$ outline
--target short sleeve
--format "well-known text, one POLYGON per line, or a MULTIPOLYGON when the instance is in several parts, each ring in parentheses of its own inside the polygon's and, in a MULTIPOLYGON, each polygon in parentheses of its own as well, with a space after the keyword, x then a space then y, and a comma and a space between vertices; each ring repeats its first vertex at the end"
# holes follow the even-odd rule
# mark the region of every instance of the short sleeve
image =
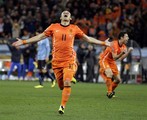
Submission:
POLYGON ((45 35, 48 36, 52 36, 53 32, 53 24, 52 24, 45 30, 44 31, 45 35))
POLYGON ((117 54, 118 50, 117 42, 112 42, 111 47, 113 53, 117 54))
POLYGON ((84 33, 76 24, 75 29, 76 33, 76 37, 81 38, 84 36, 84 33))

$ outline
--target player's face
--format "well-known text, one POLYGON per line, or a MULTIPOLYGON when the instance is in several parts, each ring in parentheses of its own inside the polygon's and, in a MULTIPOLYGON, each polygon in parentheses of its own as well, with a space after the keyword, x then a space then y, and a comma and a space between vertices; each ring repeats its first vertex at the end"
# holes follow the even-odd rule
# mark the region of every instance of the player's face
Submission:
POLYGON ((61 20, 67 22, 65 21, 69 22, 71 19, 71 15, 69 11, 63 11, 60 18, 61 20))
POLYGON ((127 43, 129 39, 129 38, 128 34, 125 34, 123 38, 124 39, 124 43, 127 44, 127 43))

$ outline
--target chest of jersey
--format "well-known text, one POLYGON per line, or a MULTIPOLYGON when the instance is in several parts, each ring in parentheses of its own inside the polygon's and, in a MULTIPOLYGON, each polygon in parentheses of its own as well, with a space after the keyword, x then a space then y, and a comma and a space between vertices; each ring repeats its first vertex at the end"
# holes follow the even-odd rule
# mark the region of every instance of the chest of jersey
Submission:
POLYGON ((119 45, 116 51, 117 54, 119 54, 126 49, 124 48, 126 47, 122 46, 120 47, 119 45))
POLYGON ((72 42, 74 39, 75 34, 73 30, 69 27, 61 27, 59 28, 55 30, 54 29, 53 36, 54 38, 53 39, 57 42, 72 42))
POLYGON ((118 47, 116 51, 117 54, 120 54, 122 49, 123 48, 118 47))
POLYGON ((124 44, 120 46, 118 42, 119 41, 114 41, 113 46, 111 47, 113 52, 118 55, 119 54, 126 49, 126 46, 124 44))

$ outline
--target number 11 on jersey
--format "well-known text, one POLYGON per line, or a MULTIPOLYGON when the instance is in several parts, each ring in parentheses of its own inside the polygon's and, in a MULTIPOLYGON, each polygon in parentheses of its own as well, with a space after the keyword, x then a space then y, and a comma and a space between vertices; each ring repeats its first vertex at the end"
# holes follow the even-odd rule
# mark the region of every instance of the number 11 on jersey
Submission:
POLYGON ((62 41, 66 41, 66 34, 62 34, 62 41))

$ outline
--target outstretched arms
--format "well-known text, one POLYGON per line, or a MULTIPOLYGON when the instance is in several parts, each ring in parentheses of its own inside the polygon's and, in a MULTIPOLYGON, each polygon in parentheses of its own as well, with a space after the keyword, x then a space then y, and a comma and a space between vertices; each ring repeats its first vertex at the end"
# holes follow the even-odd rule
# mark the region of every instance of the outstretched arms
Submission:
POLYGON ((39 41, 47 37, 47 35, 46 37, 44 33, 40 33, 42 34, 39 34, 33 37, 26 40, 24 40, 17 38, 18 41, 14 42, 12 45, 16 47, 21 45, 35 42, 39 41))
POLYGON ((105 42, 99 40, 92 37, 90 37, 86 35, 84 35, 83 38, 83 40, 88 41, 86 42, 97 44, 106 46, 110 46, 110 42, 109 41, 108 42, 109 38, 105 40, 105 42))

